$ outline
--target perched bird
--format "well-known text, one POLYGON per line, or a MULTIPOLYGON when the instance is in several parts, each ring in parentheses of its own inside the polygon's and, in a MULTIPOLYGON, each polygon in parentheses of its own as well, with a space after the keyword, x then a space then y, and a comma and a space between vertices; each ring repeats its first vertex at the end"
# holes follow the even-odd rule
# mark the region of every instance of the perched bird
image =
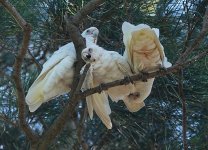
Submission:
MULTIPOLYGON (((86 89, 92 88, 99 85, 103 83, 111 82, 115 80, 122 79, 125 77, 132 75, 130 67, 128 63, 124 58, 123 56, 118 53, 114 51, 108 51, 94 44, 89 46, 82 51, 82 58, 86 63, 90 63, 91 64, 90 69, 89 69, 83 86, 85 90, 86 89)), ((110 88, 107 90, 100 93, 96 93, 92 95, 91 95, 86 98, 88 110, 91 120, 93 116, 93 111, 94 109, 96 113, 109 130, 112 127, 111 121, 109 115, 111 111, 109 104, 107 95, 109 95, 112 100, 116 102, 119 100, 123 100, 129 109, 132 107, 129 101, 125 102, 129 95, 133 99, 137 98, 138 95, 135 94, 135 89, 133 84, 129 84, 127 85, 123 85, 110 88)))
MULTIPOLYGON (((30 112, 33 112, 39 108, 41 104, 48 101, 52 98, 68 92, 70 91, 70 89, 74 74, 74 64, 76 60, 76 51, 73 43, 71 42, 61 47, 43 64, 43 68, 41 72, 37 78, 29 89, 26 96, 26 102, 29 107, 30 112)), ((91 43, 96 43, 99 31, 96 27, 90 27, 83 32, 82 35, 86 40, 86 45, 87 45, 91 43)))
MULTIPOLYGON (((166 57, 165 56, 164 49, 162 45, 159 40, 159 29, 155 28, 149 28, 151 27, 145 24, 140 24, 136 26, 133 25, 127 22, 124 22, 122 26, 123 36, 123 40, 125 47, 124 57, 129 63, 133 72, 134 73, 147 72, 149 73, 158 70, 162 67, 167 68, 172 66, 172 64, 168 62, 166 57)), ((137 91, 139 96, 136 100, 129 99, 129 103, 130 101, 135 104, 133 110, 132 108, 132 112, 138 111, 140 109, 145 105, 143 101, 148 97, 151 91, 154 80, 154 78, 150 79, 149 79, 145 82, 139 81, 135 82, 136 91, 137 91)))

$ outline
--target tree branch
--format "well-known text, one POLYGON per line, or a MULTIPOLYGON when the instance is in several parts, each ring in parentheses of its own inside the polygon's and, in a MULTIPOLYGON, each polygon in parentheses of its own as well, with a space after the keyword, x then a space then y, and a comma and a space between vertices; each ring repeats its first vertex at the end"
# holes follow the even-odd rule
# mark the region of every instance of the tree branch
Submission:
POLYGON ((72 20, 72 24, 76 25, 80 25, 79 24, 82 20, 83 19, 94 10, 105 1, 103 0, 92 0, 86 4, 82 9, 73 16, 72 20))
POLYGON ((7 0, 0 0, 0 2, 12 16, 23 30, 25 29, 25 25, 26 27, 28 24, 17 11, 13 5, 7 0))
POLYGON ((87 64, 85 68, 83 73, 80 78, 79 82, 76 84, 77 86, 72 92, 71 90, 70 97, 70 103, 67 104, 63 111, 46 132, 43 136, 41 140, 40 141, 39 149, 41 150, 45 150, 55 138, 64 128, 67 121, 67 119, 69 116, 72 117, 71 115, 74 113, 76 104, 78 103, 78 99, 75 93, 80 90, 83 83, 88 70, 90 66, 90 64, 87 64))
POLYGON ((183 137, 182 135, 183 143, 183 148, 184 150, 188 150, 187 139, 187 133, 186 135, 187 127, 187 121, 186 106, 186 100, 185 95, 183 89, 183 70, 180 70, 179 72, 179 76, 178 87, 179 93, 182 103, 182 127, 183 131, 182 129, 183 137))
POLYGON ((41 65, 36 59, 31 52, 29 48, 28 51, 28 52, 31 57, 33 62, 34 62, 40 72, 42 70, 42 66, 41 65))
POLYGON ((30 35, 32 30, 30 24, 27 23, 17 11, 13 5, 11 4, 6 0, 0 0, 0 2, 5 8, 13 17, 22 29, 23 31, 23 38, 22 45, 15 60, 15 62, 13 68, 14 69, 13 74, 13 79, 16 87, 16 91, 18 107, 19 111, 18 113, 19 119, 19 123, 21 128, 29 139, 31 140, 29 141, 35 142, 37 139, 37 137, 33 132, 29 126, 26 122, 25 115, 25 98, 24 93, 25 93, 22 85, 21 76, 21 70, 22 64, 28 48, 30 39, 30 35))
POLYGON ((5 115, 0 115, 0 120, 1 120, 6 123, 12 125, 13 127, 17 127, 19 126, 15 123, 17 122, 14 122, 11 120, 5 115))
POLYGON ((203 24, 202 29, 197 38, 196 38, 191 46, 185 50, 185 51, 180 57, 177 61, 176 64, 179 63, 183 62, 190 54, 191 52, 198 48, 198 47, 205 37, 208 32, 208 8, 207 6, 203 21, 203 24))
MULTIPOLYGON (((70 115, 71 118, 73 113, 74 113, 76 104, 77 104, 79 99, 77 98, 75 93, 76 93, 80 90, 83 83, 88 70, 90 68, 90 64, 88 65, 86 65, 84 71, 79 80, 79 76, 78 75, 80 71, 77 74, 75 70, 75 78, 72 85, 77 85, 72 88, 70 94, 70 100, 67 104, 63 111, 46 132, 43 136, 41 140, 40 141, 39 149, 47 149, 47 148, 50 144, 61 131, 64 127, 67 121, 67 119, 70 115)), ((79 71, 81 69, 80 67, 79 71)))
POLYGON ((83 106, 84 110, 83 109, 80 116, 80 120, 78 124, 77 130, 77 134, 78 142, 82 147, 83 150, 87 150, 88 148, 88 146, 83 137, 84 131, 85 126, 84 128, 85 122, 84 124, 88 111, 87 113, 87 109, 86 102, 84 101, 82 101, 83 106))

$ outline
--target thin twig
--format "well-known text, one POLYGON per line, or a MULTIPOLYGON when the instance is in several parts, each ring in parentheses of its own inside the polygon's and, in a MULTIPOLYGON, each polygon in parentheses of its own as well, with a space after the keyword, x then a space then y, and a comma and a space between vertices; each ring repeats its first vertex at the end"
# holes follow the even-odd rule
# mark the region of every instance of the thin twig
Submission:
POLYGON ((31 52, 29 48, 28 51, 28 52, 31 57, 32 57, 32 61, 34 62, 38 69, 39 70, 41 71, 42 70, 42 66, 41 65, 36 59, 31 52))
POLYGON ((198 48, 204 38, 208 32, 208 8, 207 6, 203 21, 203 24, 202 29, 197 38, 196 38, 191 46, 185 50, 185 51, 180 57, 177 61, 176 64, 179 63, 183 62, 191 53, 193 51, 198 48))
POLYGON ((88 148, 88 146, 83 137, 84 131, 84 126, 85 128, 84 123, 84 122, 86 118, 87 114, 87 108, 84 101, 82 101, 83 107, 84 109, 82 110, 80 120, 77 128, 77 132, 78 142, 82 147, 83 150, 87 150, 88 148))
POLYGON ((182 101, 182 128, 183 138, 182 136, 183 142, 183 149, 186 150, 188 149, 187 140, 187 133, 186 135, 187 127, 187 121, 186 106, 186 100, 185 95, 183 89, 183 70, 181 70, 179 71, 179 75, 178 88, 180 97, 182 101))
POLYGON ((87 3, 84 7, 73 16, 72 20, 72 24, 76 25, 80 25, 79 24, 82 20, 83 19, 88 15, 85 14, 90 14, 94 10, 105 1, 103 0, 91 0, 91 1, 87 3))
POLYGON ((15 122, 14 122, 5 115, 0 115, 0 120, 1 120, 6 123, 11 125, 16 128, 17 126, 18 128, 18 124, 15 122))

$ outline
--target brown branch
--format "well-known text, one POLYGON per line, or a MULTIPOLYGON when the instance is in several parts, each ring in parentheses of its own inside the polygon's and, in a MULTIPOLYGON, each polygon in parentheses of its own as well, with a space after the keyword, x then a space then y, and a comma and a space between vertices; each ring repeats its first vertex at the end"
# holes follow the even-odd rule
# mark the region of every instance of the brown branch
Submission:
POLYGON ((77 57, 77 61, 80 62, 76 64, 76 65, 75 72, 79 73, 76 69, 79 69, 79 71, 84 64, 84 62, 81 58, 81 50, 85 47, 85 43, 82 36, 81 35, 78 28, 73 24, 72 25, 72 21, 70 21, 70 19, 66 13, 65 18, 67 24, 67 28, 70 34, 71 40, 73 41, 76 51, 77 57), (82 66, 79 66, 80 65, 82 66))
POLYGON ((13 5, 11 4, 6 0, 0 0, 0 2, 5 8, 13 17, 19 25, 23 30, 23 38, 22 45, 19 51, 17 56, 13 67, 14 71, 13 74, 13 78, 16 88, 17 100, 19 112, 18 110, 19 122, 21 128, 29 139, 30 141, 35 142, 37 138, 29 126, 26 122, 25 115, 25 101, 24 90, 22 85, 21 76, 21 70, 22 64, 28 48, 30 39, 30 35, 32 30, 30 24, 27 23, 21 16, 17 11, 13 5))
POLYGON ((9 0, 0 0, 0 2, 12 16, 23 30, 26 28, 24 27, 28 25, 28 24, 17 11, 13 5, 9 2, 7 1, 9 0))
POLYGON ((208 32, 208 8, 207 6, 203 21, 203 24, 202 29, 197 38, 196 38, 191 46, 185 50, 185 51, 180 57, 177 61, 176 64, 183 62, 190 54, 191 52, 198 48, 200 44, 203 40, 208 32))
POLYGON ((179 71, 179 75, 178 88, 180 97, 182 101, 182 129, 183 137, 182 135, 183 143, 183 148, 184 150, 188 150, 187 139, 187 133, 186 135, 187 131, 186 133, 187 129, 187 121, 186 106, 186 100, 185 95, 183 89, 183 70, 181 70, 179 71))
POLYGON ((191 64, 192 64, 203 57, 206 57, 204 56, 208 55, 208 50, 201 53, 199 55, 195 56, 187 61, 183 63, 179 64, 177 64, 171 67, 166 69, 167 70, 160 70, 155 72, 142 74, 143 73, 135 75, 128 77, 132 80, 131 81, 129 80, 124 79, 118 80, 111 82, 103 84, 102 84, 99 86, 89 89, 86 90, 82 92, 78 93, 77 92, 77 97, 80 98, 80 99, 95 93, 99 93, 103 90, 106 90, 112 87, 128 84, 132 81, 138 81, 146 80, 152 78, 158 77, 160 76, 164 76, 171 73, 177 72, 181 69, 190 65, 191 64))
POLYGON ((34 62, 40 72, 42 70, 42 66, 41 65, 36 59, 31 52, 29 48, 28 51, 28 52, 31 57, 33 62, 34 62))
POLYGON ((83 137, 84 131, 84 122, 86 118, 87 114, 87 110, 86 103, 87 102, 83 101, 82 102, 83 105, 82 105, 84 108, 84 110, 82 110, 80 119, 77 129, 77 133, 78 141, 79 145, 81 145, 83 150, 87 150, 88 148, 88 146, 83 137))
POLYGON ((18 124, 15 122, 14 122, 5 115, 0 115, 0 120, 1 120, 6 123, 12 125, 14 127, 18 127, 18 124))
MULTIPOLYGON (((72 23, 75 25, 78 25, 82 20, 83 19, 94 10, 105 1, 103 0, 92 0, 86 4, 81 10, 74 15, 72 19, 72 23)), ((72 41, 74 42, 73 39, 72 41)))

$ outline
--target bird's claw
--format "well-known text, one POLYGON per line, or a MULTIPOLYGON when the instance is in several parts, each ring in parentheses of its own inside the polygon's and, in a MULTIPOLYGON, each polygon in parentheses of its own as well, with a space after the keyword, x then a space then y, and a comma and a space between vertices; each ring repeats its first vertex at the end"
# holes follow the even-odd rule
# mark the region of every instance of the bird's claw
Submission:
POLYGON ((147 82, 147 78, 145 77, 149 74, 147 72, 141 71, 140 70, 140 75, 143 82, 147 82))
POLYGON ((131 83, 133 84, 134 83, 130 76, 125 76, 124 79, 126 82, 126 84, 131 83))
POLYGON ((167 68, 162 66, 160 68, 159 66, 159 71, 167 71, 167 68))
POLYGON ((104 89, 103 88, 103 84, 102 82, 99 86, 99 90, 98 93, 101 93, 104 89))
POLYGON ((130 93, 128 96, 129 99, 131 100, 135 100, 140 97, 140 93, 138 92, 134 92, 136 93, 130 93))

